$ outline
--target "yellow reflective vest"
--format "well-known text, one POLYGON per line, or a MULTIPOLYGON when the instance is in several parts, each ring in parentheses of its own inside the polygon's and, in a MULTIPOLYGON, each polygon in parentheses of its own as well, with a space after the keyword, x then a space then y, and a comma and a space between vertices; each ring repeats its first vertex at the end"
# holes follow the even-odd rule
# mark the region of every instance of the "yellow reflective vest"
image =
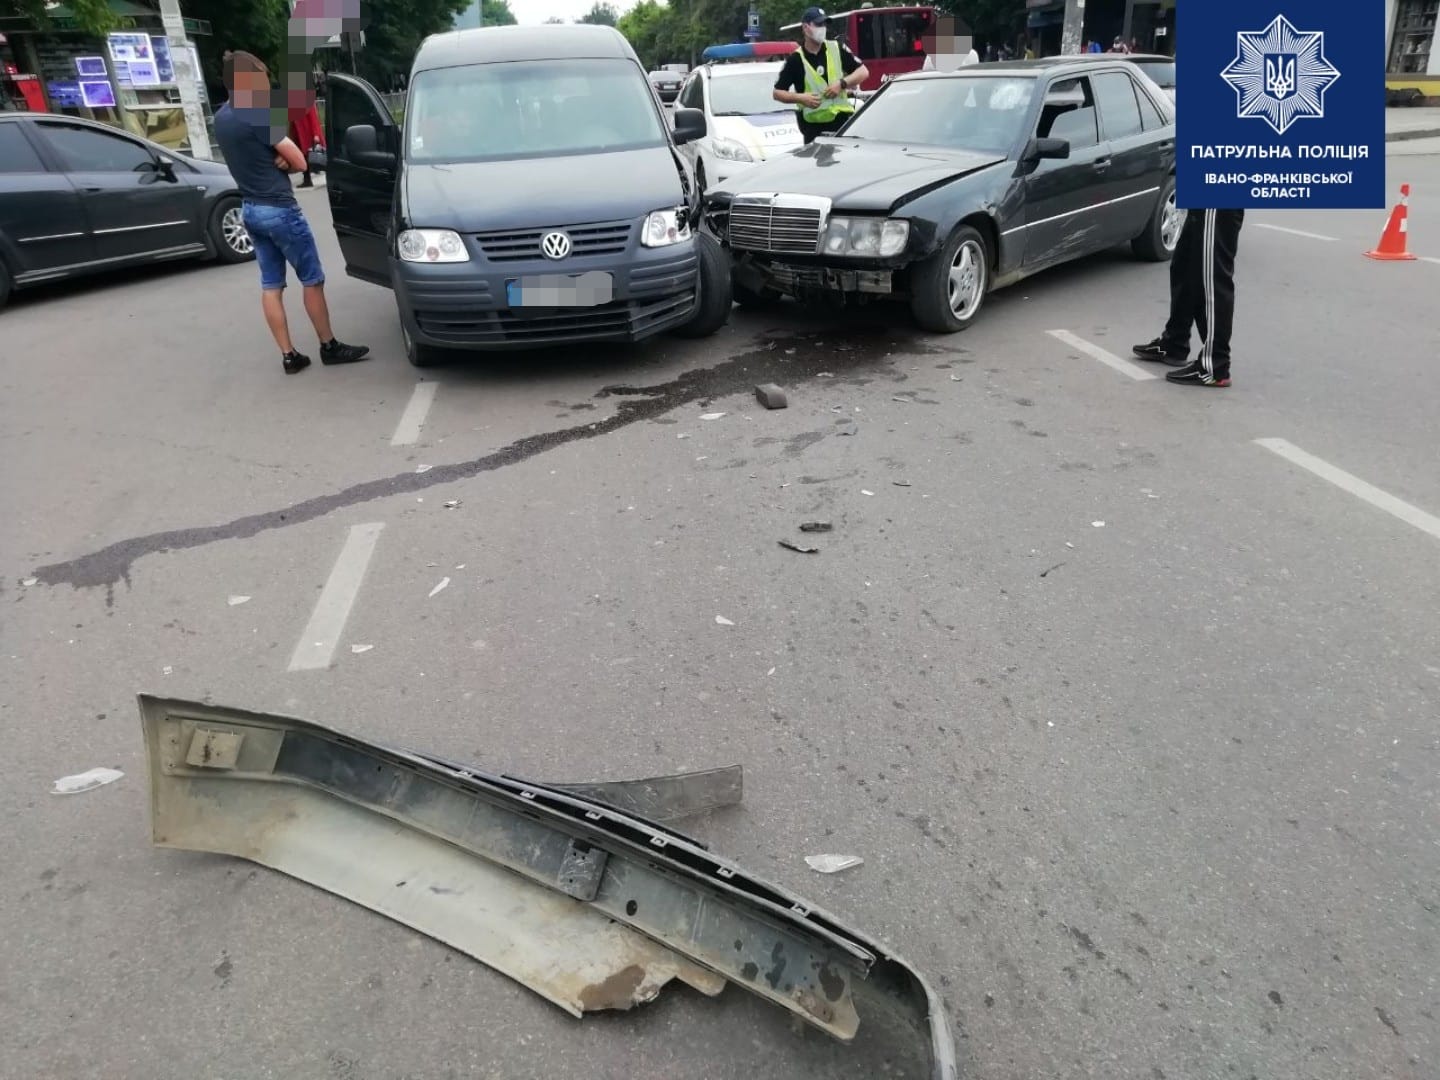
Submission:
MULTIPOLYGON (((828 85, 809 61, 802 45, 800 56, 805 75, 805 91, 821 96, 822 102, 819 107, 813 109, 797 104, 800 115, 807 122, 819 124, 828 122, 840 115, 855 112, 855 107, 847 94, 834 99, 823 98, 828 85)), ((836 41, 827 41, 825 45, 826 53, 825 74, 834 76, 832 81, 841 81, 843 77, 840 48, 836 41)))

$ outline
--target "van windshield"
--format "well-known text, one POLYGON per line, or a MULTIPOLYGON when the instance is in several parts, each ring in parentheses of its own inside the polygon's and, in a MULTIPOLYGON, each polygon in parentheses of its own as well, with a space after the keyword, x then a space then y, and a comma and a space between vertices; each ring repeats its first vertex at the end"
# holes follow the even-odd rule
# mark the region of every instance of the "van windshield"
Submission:
POLYGON ((573 59, 482 64, 428 70, 418 73, 411 83, 405 129, 407 161, 421 163, 443 163, 561 156, 665 146, 666 139, 649 84, 634 63, 621 59, 573 59))

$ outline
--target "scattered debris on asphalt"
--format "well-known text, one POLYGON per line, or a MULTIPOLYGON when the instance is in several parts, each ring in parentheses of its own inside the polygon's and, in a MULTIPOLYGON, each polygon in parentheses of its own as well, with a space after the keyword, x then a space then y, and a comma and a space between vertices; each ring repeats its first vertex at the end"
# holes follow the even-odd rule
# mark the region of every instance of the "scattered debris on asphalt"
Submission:
POLYGON ((850 425, 843 428, 837 432, 838 436, 854 436, 858 435, 858 426, 851 423, 850 425))
POLYGON ((162 668, 162 675, 169 676, 173 674, 173 667, 167 665, 162 668))
POLYGON ((757 399, 766 409, 775 410, 787 408, 788 403, 785 393, 777 384, 763 384, 755 387, 755 395, 757 399))
POLYGON ((1045 578, 1054 571, 1066 565, 1066 562, 1062 562, 1055 565, 1040 573, 1039 577, 1045 578))
POLYGON ((734 626, 735 623, 721 615, 715 616, 715 621, 718 625, 725 626, 734 626))
POLYGON ((351 645, 351 654, 362 654, 371 650, 374 648, 373 644, 355 644, 351 645))
POLYGON ((834 378, 833 373, 827 371, 816 373, 816 378, 834 378))
POLYGON ((802 522, 799 527, 800 531, 809 533, 828 532, 833 531, 833 523, 829 521, 821 521, 817 520, 802 522))
POLYGON ((910 487, 912 486, 911 482, 904 480, 896 480, 891 483, 898 487, 910 487))
POLYGON ((860 856, 831 854, 805 856, 805 861, 812 869, 820 873, 829 874, 837 873, 856 866, 863 865, 863 860, 860 856))
POLYGON ((1099 528, 1104 528, 1106 523, 1102 520, 1092 521, 1092 527, 1099 528))
POLYGON ((230 595, 227 601, 228 606, 237 606, 249 602, 252 598, 246 595, 230 595))
POLYGON ((867 496, 873 496, 875 492, 869 491, 871 490, 862 489, 860 494, 867 496))
POLYGON ((675 436, 679 439, 687 439, 692 437, 690 433, 680 433, 675 436))
POLYGON ((82 773, 63 777, 55 781, 51 794, 72 794, 85 792, 113 782, 123 777, 123 772, 111 768, 97 767, 82 773))
POLYGON ((818 553, 820 549, 818 547, 799 544, 788 540, 782 539, 778 541, 779 545, 785 548, 796 552, 809 554, 818 553))
POLYGON ((431 470, 434 466, 427 464, 421 464, 416 467, 415 472, 418 474, 422 474, 431 470))
POLYGON ((25 587, 32 587, 38 583, 38 579, 34 577, 30 577, 22 580, 21 584, 25 587))
POLYGON ((963 381, 963 377, 953 374, 949 376, 950 381, 954 381, 959 382, 963 381))
POLYGON ((892 397, 891 400, 896 402, 909 404, 914 403, 913 399, 897 395, 892 397))
POLYGON ((767 672, 767 676, 773 676, 778 668, 773 667, 767 672))
POLYGON ((461 505, 461 501, 457 499, 447 501, 443 504, 444 508, 457 508, 461 505))
POLYGON ((451 581, 450 577, 447 576, 442 578, 440 582, 434 586, 428 595, 431 599, 448 587, 451 581))
POLYGON ((725 412, 714 412, 702 414, 699 418, 701 421, 712 421, 717 420, 727 415, 725 412))

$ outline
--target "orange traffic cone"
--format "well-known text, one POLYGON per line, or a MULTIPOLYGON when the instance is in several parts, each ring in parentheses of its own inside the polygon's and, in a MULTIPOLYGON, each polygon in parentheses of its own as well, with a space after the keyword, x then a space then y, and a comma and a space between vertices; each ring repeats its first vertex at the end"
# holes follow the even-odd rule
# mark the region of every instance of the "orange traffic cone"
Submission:
POLYGON ((1402 184, 1400 202, 1392 212, 1376 249, 1365 253, 1368 258, 1389 261, 1408 261, 1416 259, 1416 255, 1407 251, 1409 184, 1402 184))

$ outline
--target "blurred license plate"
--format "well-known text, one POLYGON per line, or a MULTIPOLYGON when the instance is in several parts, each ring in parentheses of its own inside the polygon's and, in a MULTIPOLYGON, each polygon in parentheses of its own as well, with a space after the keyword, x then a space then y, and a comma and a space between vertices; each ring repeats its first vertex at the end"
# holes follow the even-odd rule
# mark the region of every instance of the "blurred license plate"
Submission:
POLYGON ((510 307, 592 307, 613 301, 613 276, 607 272, 593 271, 577 275, 534 275, 506 281, 507 301, 510 307))

